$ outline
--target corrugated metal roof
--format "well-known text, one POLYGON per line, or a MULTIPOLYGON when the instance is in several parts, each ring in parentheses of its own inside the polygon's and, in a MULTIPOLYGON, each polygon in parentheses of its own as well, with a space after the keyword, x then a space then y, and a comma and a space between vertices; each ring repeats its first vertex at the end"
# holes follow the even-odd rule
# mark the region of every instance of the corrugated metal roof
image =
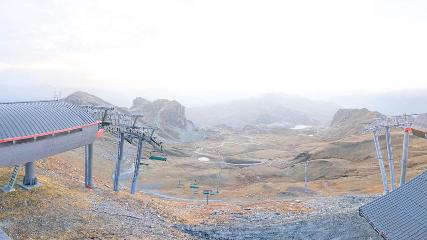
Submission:
POLYGON ((359 211, 360 215, 364 217, 379 234, 386 239, 427 239, 427 172, 425 172, 418 176, 408 183, 386 195, 379 198, 370 203, 360 207, 359 211))
POLYGON ((79 106, 61 101, 40 101, 38 102, 26 102, 4 103, 0 103, 0 140, 16 138, 52 132, 95 124, 96 120, 87 113, 82 110, 79 106))

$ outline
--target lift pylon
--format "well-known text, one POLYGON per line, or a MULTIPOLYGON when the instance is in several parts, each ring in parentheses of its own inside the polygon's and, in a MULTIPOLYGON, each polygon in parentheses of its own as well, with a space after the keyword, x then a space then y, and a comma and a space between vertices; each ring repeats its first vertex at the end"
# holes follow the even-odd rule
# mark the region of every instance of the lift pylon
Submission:
POLYGON ((386 173, 384 161, 382 154, 381 145, 379 140, 379 136, 384 133, 386 142, 386 146, 388 163, 389 167, 390 181, 391 191, 396 190, 396 181, 394 165, 394 157, 392 143, 392 138, 391 131, 393 128, 402 129, 404 130, 404 141, 402 150, 403 154, 401 162, 401 171, 400 182, 399 186, 402 186, 405 182, 407 163, 408 159, 409 137, 409 130, 414 122, 414 121, 418 114, 410 114, 412 115, 390 116, 384 116, 379 118, 375 118, 371 123, 367 123, 365 127, 364 132, 371 132, 373 135, 373 140, 376 152, 376 156, 379 163, 380 171, 383 184, 384 188, 384 195, 390 191, 388 187, 387 173, 386 173))
POLYGON ((166 156, 163 151, 162 142, 157 140, 154 134, 156 129, 149 126, 140 126, 137 124, 141 122, 142 115, 128 114, 117 110, 111 107, 89 106, 80 106, 97 119, 101 121, 101 125, 104 130, 112 135, 117 136, 119 140, 117 152, 117 160, 114 174, 113 187, 114 191, 119 191, 120 187, 119 185, 120 173, 124 157, 124 147, 125 141, 133 145, 137 145, 137 155, 135 160, 131 191, 132 194, 136 193, 139 176, 139 172, 141 168, 141 160, 143 157, 142 146, 144 141, 153 148, 153 152, 158 152, 159 154, 149 156, 150 160, 165 161, 167 160, 166 156))

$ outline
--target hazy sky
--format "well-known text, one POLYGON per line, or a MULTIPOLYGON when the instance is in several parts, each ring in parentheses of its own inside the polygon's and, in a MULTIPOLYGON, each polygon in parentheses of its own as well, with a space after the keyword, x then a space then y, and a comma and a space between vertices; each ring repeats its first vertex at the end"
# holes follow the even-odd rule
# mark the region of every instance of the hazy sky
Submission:
POLYGON ((190 104, 270 92, 282 92, 313 96, 321 96, 331 93, 396 90, 406 88, 427 88, 427 1, 364 1, 327 0, 269 1, 232 0, 198 1, 185 0, 165 1, 112 1, 100 0, 40 1, 0 0, 0 87, 9 94, 53 94, 53 89, 62 90, 64 94, 80 89, 98 94, 107 99, 122 99, 127 101, 137 95, 150 98, 174 98, 190 104), (123 92, 131 92, 128 98, 123 92))

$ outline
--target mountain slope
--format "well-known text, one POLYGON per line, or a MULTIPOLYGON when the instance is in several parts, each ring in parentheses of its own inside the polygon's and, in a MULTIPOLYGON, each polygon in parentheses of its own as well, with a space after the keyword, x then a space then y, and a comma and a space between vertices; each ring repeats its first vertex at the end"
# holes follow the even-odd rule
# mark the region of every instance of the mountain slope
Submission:
POLYGON ((147 124, 158 128, 157 133, 160 137, 170 141, 176 141, 181 142, 189 141, 203 137, 203 134, 196 128, 192 122, 187 120, 185 116, 185 107, 176 101, 172 101, 163 99, 151 102, 142 98, 136 98, 133 102, 133 104, 130 109, 123 107, 118 107, 96 96, 83 92, 76 92, 63 99, 66 101, 74 104, 81 105, 110 106, 116 107, 117 110, 123 113, 142 114, 143 116, 141 123, 147 124))
POLYGON ((334 116, 332 121, 328 129, 324 133, 326 137, 331 138, 341 138, 347 136, 363 133, 364 123, 370 122, 374 119, 382 116, 379 112, 370 111, 365 108, 362 109, 339 109, 334 116))
POLYGON ((410 90, 390 91, 391 92, 362 94, 356 95, 349 95, 338 97, 332 98, 331 100, 347 108, 362 108, 362 107, 377 111, 389 115, 395 115, 417 113, 423 113, 427 112, 427 105, 424 103, 427 102, 427 89, 408 89, 410 90))
POLYGON ((281 94, 268 94, 255 98, 245 99, 194 108, 190 108, 188 112, 188 118, 195 122, 198 126, 210 126, 222 124, 237 128, 241 128, 247 125, 281 125, 287 127, 292 127, 296 125, 316 125, 328 122, 339 107, 334 104, 314 101, 300 97, 281 94))
POLYGON ((129 110, 134 114, 143 114, 143 121, 159 129, 161 136, 169 139, 183 141, 190 141, 200 139, 202 135, 191 121, 187 120, 185 116, 185 107, 175 100, 171 101, 171 100, 162 99, 151 102, 145 99, 139 97, 134 100, 133 104, 129 110))
POLYGON ((113 106, 113 104, 109 103, 98 97, 85 92, 79 91, 74 93, 73 93, 65 98, 64 100, 71 103, 78 105, 85 105, 104 106, 113 106))

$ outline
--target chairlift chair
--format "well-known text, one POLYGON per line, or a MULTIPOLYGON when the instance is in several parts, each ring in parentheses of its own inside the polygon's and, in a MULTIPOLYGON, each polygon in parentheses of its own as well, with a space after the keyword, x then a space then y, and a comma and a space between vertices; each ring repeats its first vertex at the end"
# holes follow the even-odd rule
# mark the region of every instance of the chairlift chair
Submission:
POLYGON ((191 189, 198 189, 199 187, 200 186, 196 183, 191 183, 190 186, 191 189))
POLYGON ((150 154, 149 158, 150 160, 159 161, 167 161, 167 157, 165 153, 158 151, 151 151, 150 154))

